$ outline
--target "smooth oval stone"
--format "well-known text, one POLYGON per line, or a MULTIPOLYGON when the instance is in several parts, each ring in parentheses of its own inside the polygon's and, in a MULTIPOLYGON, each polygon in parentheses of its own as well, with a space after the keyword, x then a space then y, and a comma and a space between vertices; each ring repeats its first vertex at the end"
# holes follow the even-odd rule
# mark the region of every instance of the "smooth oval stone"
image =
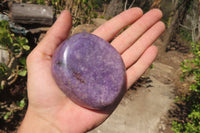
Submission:
POLYGON ((100 110, 113 105, 120 101, 125 92, 125 67, 120 55, 108 42, 100 38, 95 35, 87 33, 80 33, 74 35, 68 39, 63 42, 56 50, 52 58, 52 73, 55 80, 60 89, 73 101, 81 106, 91 109, 100 110))

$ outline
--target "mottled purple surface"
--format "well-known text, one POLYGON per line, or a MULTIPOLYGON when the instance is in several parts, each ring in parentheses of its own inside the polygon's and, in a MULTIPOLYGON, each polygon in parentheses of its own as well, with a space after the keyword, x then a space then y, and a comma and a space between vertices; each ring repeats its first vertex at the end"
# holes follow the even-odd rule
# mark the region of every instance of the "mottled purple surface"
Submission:
POLYGON ((87 108, 94 109, 102 109, 106 107, 110 106, 121 99, 125 91, 125 68, 121 57, 118 53, 109 43, 98 37, 94 35, 87 33, 79 33, 64 41, 62 45, 57 48, 53 56, 52 63, 52 72, 56 82, 62 91, 73 101, 78 104, 87 108))

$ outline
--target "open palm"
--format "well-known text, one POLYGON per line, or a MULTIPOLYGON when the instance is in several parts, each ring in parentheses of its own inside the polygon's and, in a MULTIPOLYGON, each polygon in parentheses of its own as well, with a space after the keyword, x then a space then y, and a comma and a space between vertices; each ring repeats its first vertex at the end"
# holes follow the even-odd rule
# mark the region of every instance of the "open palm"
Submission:
MULTIPOLYGON (((69 11, 63 11, 58 19, 48 32, 45 37, 31 53, 28 57, 27 61, 28 73, 28 95, 29 103, 27 112, 23 122, 18 132, 44 132, 80 133, 85 132, 99 125, 111 114, 114 109, 107 113, 90 110, 82 107, 74 103, 68 98, 64 94, 57 86, 51 74, 51 58, 57 46, 67 38, 70 33, 71 25, 71 17, 69 11)), ((96 29, 93 33, 107 41, 112 41, 111 44, 121 55, 126 67, 127 87, 128 88, 140 77, 153 61, 157 54, 157 48, 151 44, 158 38, 165 28, 164 24, 159 21, 163 15, 159 10, 155 9, 152 10, 143 15, 141 9, 137 8, 133 8, 123 12, 96 29), (129 25, 127 29, 118 35, 121 30, 129 25)))

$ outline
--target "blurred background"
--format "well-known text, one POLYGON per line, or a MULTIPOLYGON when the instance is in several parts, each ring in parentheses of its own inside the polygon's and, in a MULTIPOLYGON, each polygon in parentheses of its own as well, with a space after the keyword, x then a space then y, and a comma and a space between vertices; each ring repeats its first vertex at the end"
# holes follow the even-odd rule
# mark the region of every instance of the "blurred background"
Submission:
MULTIPOLYGON (((105 22, 123 11, 133 7, 140 7, 144 13, 154 8, 159 8, 163 13, 162 21, 166 24, 166 30, 154 44, 159 48, 159 53, 155 62, 143 76, 129 89, 127 98, 130 100, 130 95, 134 97, 142 87, 151 91, 152 86, 156 86, 154 83, 154 78, 159 81, 160 85, 174 85, 164 88, 169 92, 165 96, 170 97, 171 102, 167 103, 170 106, 162 113, 165 117, 162 124, 164 127, 159 127, 160 120, 157 124, 155 132, 170 133, 200 133, 200 0, 0 0, 0 85, 0 133, 11 133, 16 131, 25 114, 27 106, 26 81, 27 72, 26 65, 26 57, 31 51, 45 35, 45 34, 58 17, 62 10, 66 9, 70 11, 73 18, 73 25, 71 34, 82 32, 91 32, 105 22)), ((97 132, 103 131, 109 133, 109 131, 98 129, 97 132)), ((157 107, 153 110, 159 110, 157 107)), ((135 130, 129 130, 128 133, 135 130)), ((151 103, 156 105, 158 103, 151 103)), ((154 116, 160 118, 161 116, 154 116)))

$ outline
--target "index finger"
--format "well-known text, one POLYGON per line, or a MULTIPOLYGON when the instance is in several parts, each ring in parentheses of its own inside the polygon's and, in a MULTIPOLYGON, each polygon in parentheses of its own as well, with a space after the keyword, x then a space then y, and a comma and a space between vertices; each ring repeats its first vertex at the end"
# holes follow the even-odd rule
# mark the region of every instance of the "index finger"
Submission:
POLYGON ((68 36, 69 35, 72 23, 71 20, 72 19, 69 11, 65 10, 63 10, 59 17, 53 25, 49 30, 46 35, 40 43, 39 43, 37 47, 40 52, 45 55, 51 56, 58 45, 65 40, 68 36))
POLYGON ((136 7, 134 8, 132 8, 125 11, 116 16, 102 25, 93 32, 93 34, 94 34, 102 38, 107 41, 109 41, 114 38, 117 33, 119 33, 120 30, 136 21, 138 19, 143 15, 143 11, 140 8, 136 7))

